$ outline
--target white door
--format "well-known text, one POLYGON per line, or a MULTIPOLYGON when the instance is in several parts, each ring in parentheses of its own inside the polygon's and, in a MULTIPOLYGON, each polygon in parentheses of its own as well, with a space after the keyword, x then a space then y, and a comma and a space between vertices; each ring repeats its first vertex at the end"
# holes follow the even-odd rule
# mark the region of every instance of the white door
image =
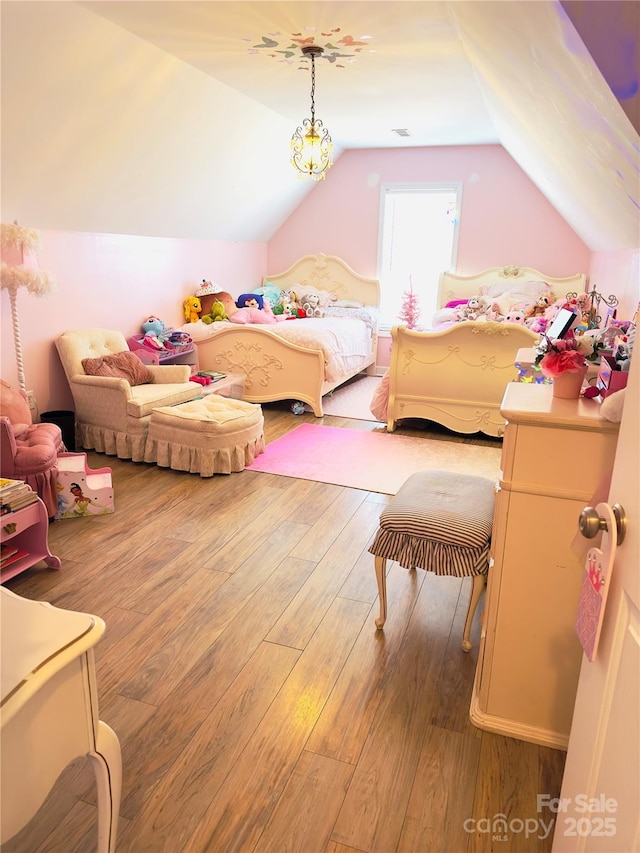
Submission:
MULTIPOLYGON (((557 813, 552 851, 602 851, 606 853, 633 853, 640 850, 640 458, 639 450, 640 355, 638 351, 629 377, 608 503, 622 505, 628 518, 625 540, 616 550, 599 647, 593 664, 583 658, 560 801, 541 800, 542 813, 550 807, 557 813)), ((578 464, 589 464, 587 458, 578 464)))

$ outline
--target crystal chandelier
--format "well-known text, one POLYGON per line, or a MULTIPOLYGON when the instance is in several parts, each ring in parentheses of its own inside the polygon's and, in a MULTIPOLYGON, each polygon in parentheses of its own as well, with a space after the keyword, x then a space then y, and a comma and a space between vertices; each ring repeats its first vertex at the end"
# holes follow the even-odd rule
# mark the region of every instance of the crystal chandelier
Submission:
POLYGON ((333 144, 328 131, 323 125, 322 121, 315 118, 315 57, 322 55, 324 51, 322 47, 315 45, 306 45, 301 48, 303 55, 311 57, 311 119, 305 118, 301 126, 297 128, 291 139, 291 162, 301 178, 308 177, 316 181, 324 179, 327 170, 332 165, 331 156, 333 144))

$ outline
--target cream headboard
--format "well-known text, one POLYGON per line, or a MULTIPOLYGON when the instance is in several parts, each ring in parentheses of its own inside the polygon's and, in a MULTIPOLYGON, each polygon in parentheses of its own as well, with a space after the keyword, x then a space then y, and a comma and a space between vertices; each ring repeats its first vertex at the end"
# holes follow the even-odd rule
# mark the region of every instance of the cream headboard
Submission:
POLYGON ((302 257, 284 272, 265 276, 262 281, 263 285, 271 283, 283 290, 300 290, 307 287, 334 292, 341 299, 349 299, 360 302, 368 306, 380 306, 380 288, 378 280, 367 278, 358 274, 340 258, 319 253, 302 257))
POLYGON ((557 298, 564 296, 569 292, 583 293, 586 288, 586 277, 585 273, 561 278, 549 276, 532 268, 526 267, 507 266, 490 268, 474 275, 464 276, 449 272, 443 272, 440 277, 438 296, 438 308, 443 308, 447 302, 457 299, 466 299, 471 296, 479 294, 481 287, 503 282, 507 285, 514 283, 529 281, 542 281, 548 284, 549 288, 557 298))

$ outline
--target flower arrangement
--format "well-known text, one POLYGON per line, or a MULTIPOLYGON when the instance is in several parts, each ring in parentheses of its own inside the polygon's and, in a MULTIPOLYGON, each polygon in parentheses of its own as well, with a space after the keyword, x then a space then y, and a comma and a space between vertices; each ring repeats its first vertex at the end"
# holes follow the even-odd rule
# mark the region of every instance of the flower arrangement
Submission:
POLYGON ((535 363, 546 377, 555 378, 567 372, 576 373, 580 372, 587 362, 597 360, 600 348, 594 338, 584 335, 578 336, 568 335, 561 339, 551 340, 545 335, 538 348, 535 363))

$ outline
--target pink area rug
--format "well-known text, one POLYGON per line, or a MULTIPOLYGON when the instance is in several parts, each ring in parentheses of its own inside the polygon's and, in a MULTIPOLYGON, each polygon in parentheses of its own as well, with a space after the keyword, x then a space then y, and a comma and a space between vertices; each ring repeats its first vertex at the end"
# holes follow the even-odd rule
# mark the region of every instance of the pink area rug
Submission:
POLYGON ((381 381, 381 377, 361 376, 347 383, 323 398, 323 412, 327 415, 343 417, 351 419, 370 421, 376 421, 369 407, 373 396, 381 381))
POLYGON ((264 452, 246 469, 328 483, 387 494, 395 494, 409 475, 420 470, 437 469, 488 477, 494 480, 498 478, 501 449, 460 443, 361 430, 352 430, 304 423, 286 435, 267 445, 264 452))

